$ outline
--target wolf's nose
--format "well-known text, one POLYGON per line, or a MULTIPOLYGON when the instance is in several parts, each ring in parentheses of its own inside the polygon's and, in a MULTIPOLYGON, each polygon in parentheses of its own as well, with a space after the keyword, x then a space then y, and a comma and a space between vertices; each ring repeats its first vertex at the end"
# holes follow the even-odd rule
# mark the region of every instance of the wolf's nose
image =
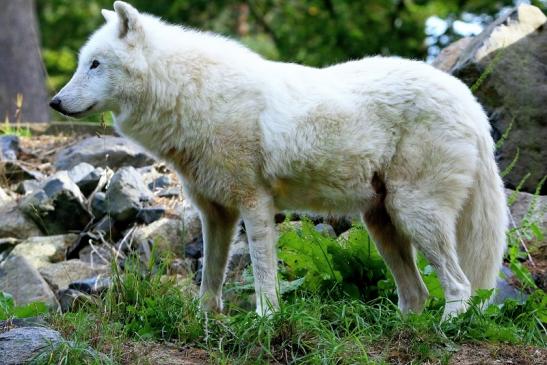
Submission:
POLYGON ((62 110, 61 103, 61 99, 57 97, 55 97, 50 101, 49 106, 55 110, 61 112, 62 110))

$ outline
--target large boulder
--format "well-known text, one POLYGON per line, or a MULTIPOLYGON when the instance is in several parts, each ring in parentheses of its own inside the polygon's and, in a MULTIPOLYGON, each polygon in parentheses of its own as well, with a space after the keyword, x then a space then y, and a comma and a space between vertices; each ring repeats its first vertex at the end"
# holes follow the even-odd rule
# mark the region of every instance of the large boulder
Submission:
MULTIPOLYGON (((497 140, 512 125, 507 139, 498 150, 499 162, 503 170, 510 164, 518 153, 519 159, 505 180, 507 187, 514 189, 527 173, 531 174, 522 187, 524 191, 533 192, 541 178, 547 174, 547 149, 544 144, 547 139, 547 109, 545 105, 547 98, 547 39, 547 33, 544 28, 547 18, 536 6, 522 5, 498 19, 477 36, 470 40, 460 41, 441 54, 434 64, 464 81, 469 86, 476 85, 474 92, 487 112, 494 130, 494 136, 497 140)), ((542 195, 547 194, 547 184, 543 184, 542 195)))
POLYGON ((38 355, 45 351, 52 349, 63 341, 59 332, 45 327, 23 327, 19 328, 14 328, 6 332, 0 334, 0 344, 1 364, 6 365, 20 365, 32 363, 33 359, 38 355))
POLYGON ((152 164, 153 160, 145 154, 136 146, 127 140, 123 138, 112 136, 103 136, 99 137, 90 137, 60 151, 57 155, 54 163, 57 170, 68 170, 80 163, 85 162, 97 167, 108 167, 115 169, 124 166, 130 166, 139 167, 152 164))
POLYGON ((82 230, 91 221, 92 217, 85 204, 85 198, 78 187, 71 179, 66 171, 60 171, 49 178, 42 184, 40 189, 24 197, 21 203, 21 207, 22 211, 35 221, 44 233, 49 235, 64 233, 73 230, 82 230))
POLYGON ((42 277, 32 263, 24 257, 11 254, 8 258, 0 263, 0 291, 6 292, 12 295, 16 304, 21 305, 28 304, 39 301, 53 308, 58 308, 58 302, 53 292, 47 283, 42 277))

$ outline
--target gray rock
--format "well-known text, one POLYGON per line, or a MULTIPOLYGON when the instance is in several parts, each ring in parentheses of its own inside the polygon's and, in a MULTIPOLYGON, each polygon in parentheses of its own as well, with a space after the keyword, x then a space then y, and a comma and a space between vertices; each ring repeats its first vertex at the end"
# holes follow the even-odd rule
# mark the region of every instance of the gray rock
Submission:
POLYGON ((82 230, 92 219, 91 214, 85 205, 85 199, 77 185, 71 179, 66 171, 59 171, 48 179, 41 185, 41 189, 25 197, 22 201, 20 206, 23 212, 33 219, 43 232, 49 235, 63 233, 74 230, 82 230))
POLYGON ((29 304, 33 302, 40 301, 53 308, 58 308, 58 303, 54 294, 47 283, 29 261, 24 257, 11 254, 7 259, 0 263, 0 291, 6 292, 12 295, 16 303, 20 305, 29 304))
POLYGON ((161 207, 146 207, 148 208, 144 208, 140 209, 138 213, 136 218, 139 223, 150 224, 158 220, 164 216, 166 212, 165 208, 161 207))
POLYGON ((135 218, 139 210, 143 208, 143 203, 148 201, 153 197, 147 186, 143 183, 141 175, 132 166, 128 167, 123 167, 116 172, 112 178, 105 196, 107 214, 110 214, 115 220, 120 222, 129 221, 135 218))
POLYGON ((91 200, 91 206, 92 214, 93 214, 95 218, 100 218, 106 215, 107 211, 106 198, 106 194, 102 192, 97 192, 93 197, 91 200))
POLYGON ((80 163, 85 162, 97 167, 109 167, 113 169, 125 166, 130 166, 139 167, 152 164, 153 160, 145 154, 136 146, 127 140, 123 138, 111 136, 103 136, 99 137, 90 137, 78 142, 74 145, 60 151, 56 157, 54 165, 59 170, 68 170, 80 163))
POLYGON ((111 247, 103 244, 99 244, 97 245, 88 245, 84 247, 79 251, 78 255, 81 260, 94 266, 98 265, 102 265, 109 266, 116 257, 111 247))
POLYGON ((92 193, 97 186, 102 175, 104 170, 101 168, 96 168, 86 162, 82 162, 69 170, 68 174, 84 195, 87 196, 92 193))
POLYGON ((64 289, 59 291, 57 296, 61 307, 61 311, 64 313, 76 310, 81 307, 88 303, 94 302, 93 301, 92 297, 84 293, 77 290, 71 289, 64 289))
POLYGON ((155 194, 159 197, 168 198, 173 198, 177 197, 177 198, 181 196, 181 189, 178 187, 169 187, 167 188, 161 189, 155 194))
POLYGON ((36 223, 23 213, 15 202, 5 202, 0 205, 0 238, 5 237, 10 237, 24 239, 33 236, 37 236, 42 234, 36 223))
POLYGON ((0 160, 16 160, 21 151, 19 137, 15 135, 2 135, 0 138, 0 160))
POLYGON ((171 179, 166 175, 161 175, 148 184, 149 189, 153 191, 157 189, 165 188, 171 185, 171 179))
POLYGON ((247 238, 245 234, 240 234, 234 241, 231 245, 230 250, 227 271, 227 280, 240 280, 242 276, 244 270, 251 262, 248 243, 247 238))
POLYGON ((146 226, 138 227, 133 234, 133 243, 138 246, 144 243, 152 243, 157 253, 171 252, 180 257, 184 257, 184 248, 193 241, 201 238, 201 234, 200 230, 196 233, 195 229, 187 229, 183 221, 179 219, 167 218, 162 218, 146 226))
POLYGON ((195 239, 191 242, 187 243, 184 247, 185 252, 185 256, 190 258, 197 259, 201 258, 203 255, 203 239, 200 237, 195 239))
POLYGON ((0 345, 1 363, 4 365, 22 365, 30 363, 36 356, 62 342, 63 340, 59 332, 45 327, 23 327, 21 328, 15 328, 0 334, 0 345))
POLYGON ((0 238, 0 262, 2 262, 5 258, 9 257, 8 256, 16 245, 20 243, 20 240, 13 238, 0 238))
POLYGON ((326 236, 329 236, 335 238, 337 237, 334 229, 330 224, 320 223, 315 226, 315 229, 319 232, 326 236))
POLYGON ((523 218, 527 217, 530 221, 539 223, 544 232, 547 230, 547 196, 536 195, 523 192, 515 192, 509 189, 505 189, 506 195, 508 199, 509 206, 512 218, 517 226, 521 224, 523 218))
POLYGON ((16 245, 11 254, 24 257, 36 268, 40 268, 54 262, 58 262, 64 260, 66 250, 75 243, 79 236, 75 234, 66 234, 68 235, 44 236, 31 237, 16 245))
POLYGON ((527 295, 523 292, 517 288, 510 284, 510 280, 514 275, 510 269, 504 266, 503 265, 501 270, 504 275, 504 278, 497 278, 497 289, 492 300, 493 304, 502 304, 505 300, 510 299, 516 300, 517 302, 522 303, 527 300, 527 295))
POLYGON ((103 292, 109 288, 112 283, 111 277, 99 275, 97 277, 80 280, 70 283, 68 287, 70 289, 77 290, 84 293, 89 294, 99 294, 103 292))
POLYGON ((29 327, 45 327, 49 326, 43 316, 35 316, 37 317, 17 318, 11 318, 7 320, 0 321, 0 332, 7 330, 7 329, 29 327))
POLYGON ((64 261, 56 263, 47 264, 39 268, 39 271, 42 276, 54 291, 68 288, 69 283, 76 281, 92 277, 109 272, 109 267, 105 265, 101 265, 93 264, 76 259, 64 261))
POLYGON ((187 200, 183 200, 181 209, 182 213, 183 229, 185 237, 184 242, 190 242, 196 238, 201 237, 201 222, 198 210, 187 200))
POLYGON ((31 179, 27 180, 24 180, 19 183, 16 189, 16 192, 23 195, 27 195, 40 189, 40 184, 41 183, 36 180, 31 179))
POLYGON ((171 275, 179 275, 183 277, 191 277, 195 268, 195 261, 189 258, 174 258, 170 264, 169 269, 171 275))
MULTIPOLYGON (((519 159, 509 175, 504 178, 507 187, 515 188, 526 174, 531 174, 523 186, 523 191, 534 192, 537 184, 547 173, 547 150, 544 146, 547 139, 547 129, 544 124, 547 119, 547 109, 544 104, 547 99, 547 72, 547 34, 544 30, 547 18, 536 6, 522 5, 498 19, 463 47, 453 47, 452 52, 460 52, 457 56, 451 55, 449 61, 446 54, 441 54, 435 63, 470 86, 474 84, 487 70, 491 71, 476 90, 475 94, 488 113, 494 132, 494 137, 498 138, 512 125, 508 138, 498 150, 498 159, 502 169, 509 166, 519 151, 519 159)), ((542 195, 547 194, 547 184, 543 184, 542 195)))

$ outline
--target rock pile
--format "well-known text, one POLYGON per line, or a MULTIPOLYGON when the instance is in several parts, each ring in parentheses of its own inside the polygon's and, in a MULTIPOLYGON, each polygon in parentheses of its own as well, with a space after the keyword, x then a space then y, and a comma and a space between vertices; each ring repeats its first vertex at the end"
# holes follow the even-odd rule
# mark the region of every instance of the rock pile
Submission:
MULTIPOLYGON (((510 174, 505 177, 506 186, 513 189, 524 179, 522 190, 533 194, 540 180, 547 175, 547 150, 544 145, 547 138, 547 109, 544 104, 547 99, 547 72, 547 34, 545 30, 547 18, 538 7, 527 5, 521 5, 495 21, 476 37, 462 39, 447 47, 433 63, 437 67, 458 77, 469 86, 474 86, 474 93, 487 111, 494 133, 494 137, 498 139, 510 129, 506 140, 498 149, 498 158, 502 169, 512 164, 513 160, 518 157, 518 161, 514 165, 510 174)), ((544 183, 541 194, 547 194, 547 184, 544 183)))

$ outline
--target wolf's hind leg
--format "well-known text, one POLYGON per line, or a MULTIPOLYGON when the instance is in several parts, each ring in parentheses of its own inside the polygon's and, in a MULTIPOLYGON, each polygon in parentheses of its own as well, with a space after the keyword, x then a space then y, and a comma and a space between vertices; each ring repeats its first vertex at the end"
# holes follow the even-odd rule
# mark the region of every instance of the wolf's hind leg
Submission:
POLYGON ((428 291, 420 275, 416 265, 415 252, 414 248, 408 239, 397 232, 382 202, 373 208, 365 212, 363 216, 365 222, 369 233, 375 242, 378 249, 383 258, 394 277, 396 283, 398 296, 398 306, 402 313, 406 313, 411 311, 417 313, 421 312, 428 296, 428 291))
POLYGON ((451 316, 465 311, 467 307, 467 302, 471 294, 471 287, 469 281, 460 267, 456 250, 456 242, 455 229, 457 212, 438 195, 434 199, 432 194, 425 193, 422 186, 428 186, 424 184, 416 187, 408 186, 399 186, 394 189, 395 193, 386 195, 386 208, 397 229, 411 239, 411 243, 417 247, 424 255, 437 272, 443 288, 446 302, 443 318, 445 319, 451 316))

